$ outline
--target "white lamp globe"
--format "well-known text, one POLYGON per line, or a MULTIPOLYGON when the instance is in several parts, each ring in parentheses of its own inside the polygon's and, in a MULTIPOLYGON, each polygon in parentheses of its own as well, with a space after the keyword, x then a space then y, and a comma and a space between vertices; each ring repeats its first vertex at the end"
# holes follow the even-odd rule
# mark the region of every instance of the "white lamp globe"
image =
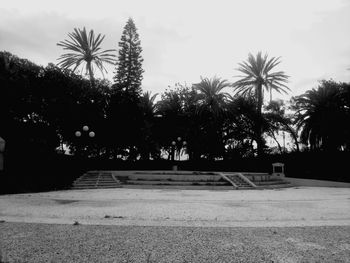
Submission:
POLYGON ((75 134, 76 137, 80 137, 81 136, 81 132, 80 131, 76 131, 75 134))
POLYGON ((83 131, 88 131, 89 129, 89 127, 85 125, 84 127, 83 125, 83 131))
POLYGON ((92 131, 90 132, 89 133, 89 137, 93 138, 95 135, 96 134, 92 131))

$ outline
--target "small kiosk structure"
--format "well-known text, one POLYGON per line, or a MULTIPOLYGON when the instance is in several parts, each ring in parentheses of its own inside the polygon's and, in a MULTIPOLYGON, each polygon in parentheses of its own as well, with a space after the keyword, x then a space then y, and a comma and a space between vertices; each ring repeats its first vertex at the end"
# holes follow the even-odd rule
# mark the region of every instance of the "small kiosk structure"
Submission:
POLYGON ((281 177, 285 177, 284 170, 284 164, 282 163, 276 162, 278 163, 273 163, 272 166, 273 170, 272 168, 272 175, 274 176, 281 177))

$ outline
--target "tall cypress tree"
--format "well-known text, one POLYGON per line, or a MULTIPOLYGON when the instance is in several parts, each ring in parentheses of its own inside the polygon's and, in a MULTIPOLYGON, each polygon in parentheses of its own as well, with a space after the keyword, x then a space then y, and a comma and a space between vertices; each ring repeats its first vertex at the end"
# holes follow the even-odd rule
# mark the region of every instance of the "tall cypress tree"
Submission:
POLYGON ((138 35, 136 26, 131 18, 129 18, 124 28, 121 40, 118 45, 119 45, 119 53, 116 70, 117 69, 114 79, 117 89, 122 90, 139 95, 141 94, 141 82, 143 78, 142 75, 144 71, 142 68, 143 59, 141 55, 142 49, 140 45, 139 35, 138 35))

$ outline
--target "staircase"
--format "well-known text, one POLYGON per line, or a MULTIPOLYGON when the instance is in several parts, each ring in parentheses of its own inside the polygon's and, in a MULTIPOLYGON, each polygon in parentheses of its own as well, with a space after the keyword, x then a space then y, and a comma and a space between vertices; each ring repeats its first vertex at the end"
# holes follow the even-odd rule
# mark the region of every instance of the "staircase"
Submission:
POLYGON ((88 189, 111 188, 118 188, 122 187, 131 188, 146 188, 155 189, 159 188, 184 189, 201 190, 199 189, 216 190, 249 189, 271 189, 288 187, 292 187, 293 185, 279 177, 273 176, 267 173, 231 172, 224 172, 222 173, 216 172, 170 171, 89 171, 74 181, 72 189, 88 189))
MULTIPOLYGON (((196 190, 204 189, 215 190, 228 190, 232 189, 231 184, 225 180, 222 179, 219 174, 212 172, 199 172, 179 171, 175 172, 171 171, 155 171, 151 172, 147 171, 135 171, 137 172, 128 173, 127 179, 123 181, 124 186, 128 188, 162 188, 196 190)), ((120 178, 122 172, 116 172, 114 177, 120 178)))
POLYGON ((221 173, 221 176, 232 184, 235 189, 253 189, 257 187, 257 186, 241 173, 221 173))
POLYGON ((89 171, 74 181, 72 189, 91 189, 112 188, 116 188, 120 187, 121 182, 116 178, 115 178, 111 172, 110 172, 89 171))

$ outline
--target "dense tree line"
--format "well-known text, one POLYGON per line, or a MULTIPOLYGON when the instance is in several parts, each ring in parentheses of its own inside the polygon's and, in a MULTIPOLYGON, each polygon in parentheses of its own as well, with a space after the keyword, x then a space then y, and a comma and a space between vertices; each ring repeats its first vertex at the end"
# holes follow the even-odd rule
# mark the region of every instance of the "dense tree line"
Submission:
POLYGON ((207 159, 212 160, 259 156, 277 151, 282 154, 286 149, 281 144, 281 133, 288 133, 294 146, 290 151, 349 151, 350 135, 350 106, 349 83, 339 83, 332 80, 321 81, 318 86, 297 97, 293 97, 290 101, 272 100, 271 91, 286 93, 290 90, 287 85, 288 76, 282 71, 272 71, 280 62, 279 58, 270 58, 259 53, 255 56, 249 53, 248 60, 239 64, 238 71, 244 75, 234 84, 216 77, 210 78, 201 78, 200 82, 189 86, 178 83, 161 94, 142 93, 142 48, 134 21, 129 19, 124 29, 119 45, 119 55, 115 61, 112 50, 100 51, 100 45, 104 37, 98 34, 96 38, 92 30, 88 35, 86 30, 75 29, 68 39, 57 44, 68 52, 61 56, 58 66, 53 64, 43 67, 4 51, 0 53, 0 136, 6 140, 8 152, 53 153, 68 151, 72 154, 113 159, 143 160, 169 158, 173 149, 172 142, 180 137, 186 144, 182 149, 191 160, 207 159), (93 65, 104 72, 103 63, 116 63, 114 83, 96 78, 93 73, 93 65), (91 139, 87 136, 76 137, 74 133, 85 125, 89 126, 97 135, 91 139), (75 74, 76 69, 86 62, 85 68, 88 78, 75 74), (264 91, 270 93, 270 102, 264 102, 264 91), (275 149, 267 144, 267 139, 273 140, 276 145, 275 149))
MULTIPOLYGON (((164 92, 156 103, 157 94, 145 93, 137 96, 116 88, 113 84, 103 80, 95 80, 95 88, 92 89, 89 81, 69 70, 63 70, 52 64, 43 68, 25 59, 21 59, 7 52, 0 52, 0 62, 1 136, 7 140, 9 149, 19 149, 37 152, 56 152, 66 145, 73 154, 79 150, 90 156, 99 156, 108 158, 145 159, 157 159, 171 150, 171 143, 175 138, 180 137, 187 141, 186 151, 191 159, 230 159, 239 156, 254 156, 257 152, 256 145, 262 133, 264 139, 270 137, 276 141, 280 152, 283 151, 277 136, 282 131, 290 133, 295 145, 294 150, 298 150, 300 145, 309 150, 336 151, 349 151, 349 136, 350 105, 349 84, 336 82, 332 80, 320 82, 318 87, 292 99, 288 108, 283 101, 270 101, 260 113, 256 106, 256 98, 237 94, 233 96, 223 90, 232 88, 228 82, 215 77, 211 79, 203 78, 199 83, 189 86, 178 84, 164 92), (75 137, 74 132, 87 124, 96 134, 95 138, 75 137)), ((264 153, 272 151, 264 144, 264 153)))

